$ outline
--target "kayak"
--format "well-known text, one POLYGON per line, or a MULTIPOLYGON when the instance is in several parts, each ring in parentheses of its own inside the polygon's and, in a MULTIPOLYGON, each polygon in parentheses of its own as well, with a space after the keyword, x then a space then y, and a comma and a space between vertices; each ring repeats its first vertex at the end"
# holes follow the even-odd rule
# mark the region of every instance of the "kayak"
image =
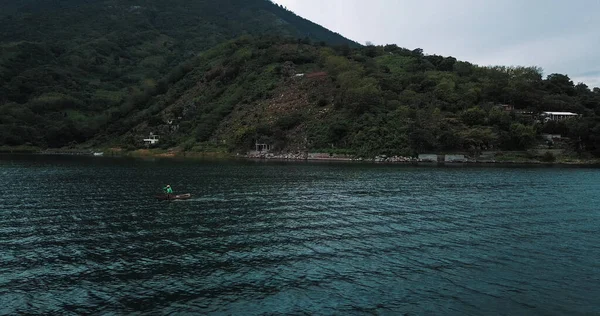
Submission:
POLYGON ((191 198, 191 194, 187 193, 189 194, 181 194, 177 195, 171 194, 164 194, 156 195, 156 198, 159 200, 184 200, 189 199, 191 198))

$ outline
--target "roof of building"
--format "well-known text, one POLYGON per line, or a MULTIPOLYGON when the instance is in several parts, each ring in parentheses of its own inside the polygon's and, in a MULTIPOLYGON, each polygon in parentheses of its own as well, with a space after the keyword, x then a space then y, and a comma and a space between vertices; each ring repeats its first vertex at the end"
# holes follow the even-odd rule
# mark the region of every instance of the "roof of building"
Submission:
POLYGON ((577 113, 567 112, 555 112, 547 111, 542 113, 545 113, 543 114, 556 115, 578 115, 577 113))

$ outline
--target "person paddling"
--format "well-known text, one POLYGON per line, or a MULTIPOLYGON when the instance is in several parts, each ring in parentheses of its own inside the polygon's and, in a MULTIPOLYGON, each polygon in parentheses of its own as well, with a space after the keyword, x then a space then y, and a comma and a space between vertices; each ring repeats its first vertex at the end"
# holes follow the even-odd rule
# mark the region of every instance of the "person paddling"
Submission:
POLYGON ((173 191, 170 185, 166 185, 163 189, 164 193, 169 195, 173 193, 173 191))

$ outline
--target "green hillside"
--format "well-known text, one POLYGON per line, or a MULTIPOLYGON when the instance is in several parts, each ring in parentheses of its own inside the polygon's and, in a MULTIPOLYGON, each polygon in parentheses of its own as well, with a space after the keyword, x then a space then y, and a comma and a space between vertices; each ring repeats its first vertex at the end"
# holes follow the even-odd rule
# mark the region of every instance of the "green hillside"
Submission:
POLYGON ((143 147, 142 139, 151 132, 161 136, 160 146, 164 148, 179 146, 185 150, 206 150, 217 147, 233 152, 243 152, 252 148, 255 142, 270 144, 275 151, 334 151, 351 153, 367 157, 378 154, 395 155, 411 155, 428 151, 447 152, 460 151, 476 154, 486 150, 516 151, 529 149, 541 144, 548 148, 540 138, 541 133, 559 134, 572 139, 563 144, 568 151, 600 153, 600 89, 591 90, 583 84, 574 85, 566 75, 553 74, 543 79, 539 68, 531 67, 480 67, 448 57, 424 55, 421 50, 408 50, 392 45, 381 47, 372 46, 352 49, 341 47, 336 49, 281 39, 265 39, 248 37, 222 44, 191 60, 189 66, 190 72, 172 85, 166 93, 152 98, 127 118, 116 121, 96 139, 98 145, 107 143, 132 149, 143 147), (570 111, 582 114, 581 118, 557 122, 545 122, 536 115, 544 111, 570 111), (516 110, 507 111, 499 104, 512 104, 516 110))

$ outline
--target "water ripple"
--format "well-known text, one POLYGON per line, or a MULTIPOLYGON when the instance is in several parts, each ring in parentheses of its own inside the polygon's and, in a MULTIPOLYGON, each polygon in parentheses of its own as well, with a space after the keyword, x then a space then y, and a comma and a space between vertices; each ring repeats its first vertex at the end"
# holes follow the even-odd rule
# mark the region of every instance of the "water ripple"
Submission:
POLYGON ((126 313, 179 314, 341 314, 345 315, 398 314, 443 314, 466 315, 497 314, 597 314, 600 310, 600 239, 599 182, 600 170, 583 168, 430 168, 345 164, 267 164, 244 162, 191 162, 161 161, 151 162, 108 158, 4 156, 0 158, 1 189, 6 193, 0 203, 0 314, 122 314, 126 313), (169 182, 178 190, 194 193, 194 199, 169 203, 153 201, 152 194, 169 182))

